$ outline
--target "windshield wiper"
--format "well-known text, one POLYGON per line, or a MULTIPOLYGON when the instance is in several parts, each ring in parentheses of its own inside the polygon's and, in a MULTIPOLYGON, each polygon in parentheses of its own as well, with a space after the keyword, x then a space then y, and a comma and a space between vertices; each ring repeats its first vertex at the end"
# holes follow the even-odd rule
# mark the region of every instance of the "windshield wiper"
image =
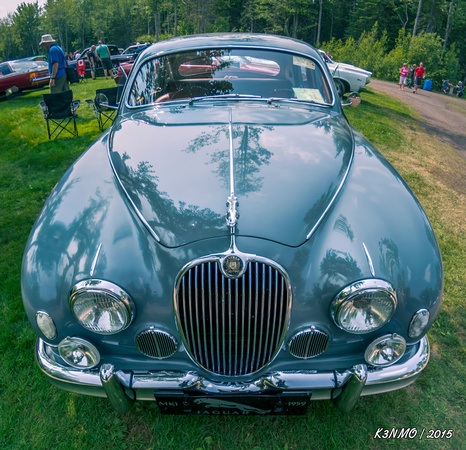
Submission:
POLYGON ((267 103, 269 104, 276 103, 285 103, 310 104, 314 104, 320 106, 330 106, 329 104, 320 102, 314 100, 308 99, 287 98, 281 97, 272 97, 267 99, 267 103))
POLYGON ((190 104, 194 102, 195 101, 199 101, 217 99, 262 99, 264 98, 258 95, 246 94, 221 94, 219 95, 211 95, 194 97, 190 98, 189 102, 190 104))

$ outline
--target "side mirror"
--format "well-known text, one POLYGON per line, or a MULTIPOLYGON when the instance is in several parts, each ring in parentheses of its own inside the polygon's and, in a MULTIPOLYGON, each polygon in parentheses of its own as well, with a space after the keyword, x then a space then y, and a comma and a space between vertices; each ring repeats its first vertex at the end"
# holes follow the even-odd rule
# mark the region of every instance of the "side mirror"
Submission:
POLYGON ((342 104, 342 106, 345 106, 358 107, 361 102, 361 98, 359 94, 355 92, 353 92, 349 94, 347 98, 347 102, 342 104))
POLYGON ((97 99, 96 99, 99 106, 104 108, 117 110, 118 108, 118 106, 117 105, 113 105, 109 103, 109 100, 105 94, 101 93, 99 93, 97 99))

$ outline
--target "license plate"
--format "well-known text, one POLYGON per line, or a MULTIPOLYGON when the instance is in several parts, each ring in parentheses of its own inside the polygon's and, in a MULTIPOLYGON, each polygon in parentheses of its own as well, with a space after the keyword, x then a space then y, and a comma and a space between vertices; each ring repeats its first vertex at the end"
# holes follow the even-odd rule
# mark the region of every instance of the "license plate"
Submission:
POLYGON ((183 394, 166 392, 156 392, 155 397, 160 413, 167 414, 204 415, 302 415, 306 413, 310 404, 311 396, 311 392, 302 392, 284 393, 268 395, 252 395, 238 396, 229 394, 220 396, 183 394))

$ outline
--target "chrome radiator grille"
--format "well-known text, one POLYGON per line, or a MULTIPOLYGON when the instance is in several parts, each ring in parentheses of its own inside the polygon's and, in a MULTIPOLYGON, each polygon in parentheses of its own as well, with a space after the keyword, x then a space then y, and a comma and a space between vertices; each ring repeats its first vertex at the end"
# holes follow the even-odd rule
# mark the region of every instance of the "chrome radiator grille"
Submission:
POLYGON ((178 284, 175 301, 180 328, 188 353, 206 370, 220 375, 239 376, 255 372, 265 366, 280 349, 288 323, 289 304, 291 300, 287 280, 278 269, 263 262, 249 261, 243 275, 236 279, 227 278, 220 270, 218 262, 214 260, 195 265, 183 274, 178 284))

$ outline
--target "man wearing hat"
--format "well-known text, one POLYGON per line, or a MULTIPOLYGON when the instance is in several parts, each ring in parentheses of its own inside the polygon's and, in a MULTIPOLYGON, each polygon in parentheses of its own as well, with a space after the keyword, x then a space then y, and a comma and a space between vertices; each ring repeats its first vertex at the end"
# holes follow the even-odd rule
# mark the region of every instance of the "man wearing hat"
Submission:
POLYGON ((50 93, 58 93, 66 91, 70 89, 66 73, 66 59, 63 51, 50 34, 43 34, 39 45, 42 45, 48 52, 48 60, 50 79, 50 93))

